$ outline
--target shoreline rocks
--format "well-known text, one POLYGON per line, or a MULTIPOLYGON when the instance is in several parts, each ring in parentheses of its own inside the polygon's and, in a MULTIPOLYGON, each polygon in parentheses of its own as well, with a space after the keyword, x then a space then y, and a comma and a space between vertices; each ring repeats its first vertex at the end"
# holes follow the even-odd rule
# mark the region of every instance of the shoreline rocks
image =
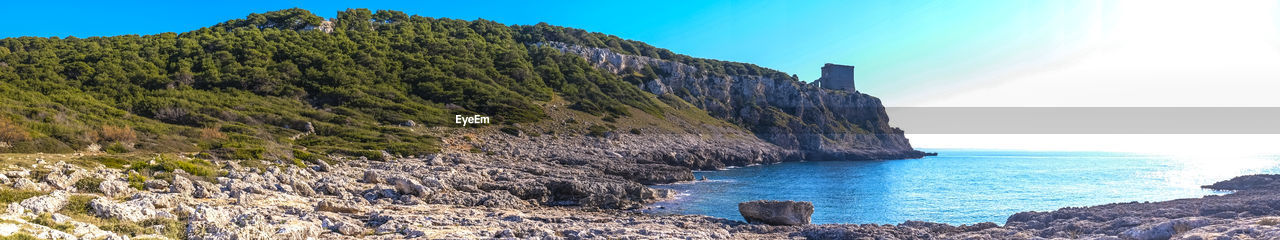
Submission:
MULTIPOLYGON (((50 192, 9 204, 7 213, 0 216, 0 230, 37 236, 139 238, 143 236, 112 233, 75 219, 83 217, 67 211, 69 199, 93 196, 86 206, 92 216, 128 224, 174 221, 175 225, 139 226, 144 229, 170 228, 195 239, 260 238, 264 239, 407 238, 486 239, 490 238, 597 239, 1042 239, 1273 239, 1280 235, 1280 194, 1278 174, 1245 176, 1211 185, 1236 191, 1220 196, 1142 203, 1118 203, 1087 207, 1071 207, 1045 212, 1023 212, 1011 215, 1003 226, 992 223, 961 225, 911 221, 895 225, 861 224, 809 224, 814 206, 803 202, 754 201, 741 203, 740 210, 749 221, 781 225, 756 224, 697 215, 652 215, 626 209, 672 195, 668 192, 655 190, 624 177, 585 165, 564 164, 554 160, 520 156, 498 151, 494 154, 449 152, 422 158, 399 158, 382 161, 346 160, 319 169, 294 166, 250 168, 215 160, 227 173, 214 179, 192 177, 178 171, 166 187, 159 183, 137 189, 127 200, 112 198, 100 193, 50 192), (76 228, 64 232, 34 220, 40 213, 50 213, 53 220, 76 228)), ((85 176, 119 181, 121 170, 104 170, 85 176)), ((589 159, 618 165, 632 163, 615 158, 589 159)), ((624 137, 612 144, 632 144, 624 137)), ((30 177, 9 176, 13 182, 30 177)))
POLYGON ((775 225, 806 225, 810 223, 814 208, 812 202, 794 201, 785 201, 755 200, 757 201, 742 202, 738 204, 739 212, 748 223, 766 224, 775 225))

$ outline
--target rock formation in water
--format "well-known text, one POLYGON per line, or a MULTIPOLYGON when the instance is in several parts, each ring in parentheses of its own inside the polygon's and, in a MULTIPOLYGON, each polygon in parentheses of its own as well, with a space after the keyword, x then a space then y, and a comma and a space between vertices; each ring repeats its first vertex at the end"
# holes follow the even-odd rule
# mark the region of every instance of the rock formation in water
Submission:
POLYGON ((810 223, 814 208, 812 202, 794 201, 782 201, 758 200, 756 201, 742 202, 738 204, 739 212, 748 223, 766 224, 775 225, 804 225, 810 223))

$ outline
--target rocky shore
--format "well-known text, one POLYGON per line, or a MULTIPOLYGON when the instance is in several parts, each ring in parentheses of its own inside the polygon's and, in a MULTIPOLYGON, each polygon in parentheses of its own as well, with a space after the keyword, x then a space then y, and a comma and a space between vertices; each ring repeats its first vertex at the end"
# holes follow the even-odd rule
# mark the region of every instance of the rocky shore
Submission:
POLYGON ((982 223, 961 226, 913 221, 896 225, 840 224, 769 226, 694 215, 647 215, 631 209, 671 196, 670 192, 649 188, 643 184, 692 180, 689 170, 741 164, 780 161, 785 155, 761 154, 770 144, 706 151, 714 144, 749 144, 751 138, 618 135, 603 138, 535 137, 480 133, 445 142, 474 144, 490 151, 479 152, 448 148, 444 153, 426 156, 393 157, 386 161, 351 159, 305 166, 284 165, 261 168, 240 166, 236 161, 213 161, 226 174, 210 179, 175 170, 168 179, 150 179, 140 186, 130 186, 131 170, 39 160, 29 165, 6 165, 0 175, 7 207, 0 219, 0 236, 22 235, 56 239, 119 239, 142 238, 236 239, 376 238, 475 239, 870 239, 1276 239, 1280 234, 1280 176, 1245 176, 1205 187, 1236 191, 1226 195, 1158 202, 1128 203, 1013 214, 1004 224, 982 223), (102 180, 86 188, 84 179, 102 180))

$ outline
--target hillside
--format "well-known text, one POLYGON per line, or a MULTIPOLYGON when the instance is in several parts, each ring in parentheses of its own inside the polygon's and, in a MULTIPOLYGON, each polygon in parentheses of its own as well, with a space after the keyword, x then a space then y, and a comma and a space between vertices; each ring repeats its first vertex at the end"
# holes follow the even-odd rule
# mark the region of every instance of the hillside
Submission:
MULTIPOLYGON (((562 98, 568 108, 601 119, 629 119, 642 114, 665 120, 669 111, 685 111, 671 106, 691 106, 721 121, 732 123, 784 148, 823 153, 852 149, 914 153, 897 130, 890 128, 877 99, 857 93, 821 93, 827 98, 791 106, 770 101, 743 101, 702 91, 716 80, 750 77, 803 88, 805 84, 781 72, 749 64, 694 58, 614 36, 543 24, 510 26, 486 20, 469 21, 412 16, 397 11, 354 9, 341 12, 330 23, 301 8, 257 14, 184 33, 60 39, 27 37, 0 39, 0 153, 62 153, 79 151, 136 152, 204 152, 207 157, 240 160, 313 161, 333 155, 381 159, 387 156, 412 156, 440 152, 441 136, 424 129, 436 127, 456 128, 453 115, 484 115, 493 117, 495 125, 518 130, 519 123, 536 123, 548 119, 546 103, 562 98), (675 72, 667 68, 608 69, 581 56, 544 43, 560 43, 679 63, 688 72, 675 72), (822 106, 823 102, 841 98, 867 102, 868 112, 843 112, 822 106), (641 89, 648 81, 674 78, 690 80, 668 94, 641 89), (818 114, 803 113, 807 109, 821 109, 818 114), (737 112, 751 112, 752 117, 738 116, 737 112), (860 135, 885 137, 845 137, 860 135)), ((618 132, 638 126, 619 126, 611 121, 596 128, 602 132, 618 132)), ((912 154, 862 154, 856 158, 919 157, 912 154)), ((823 92, 809 87, 805 95, 823 92)))

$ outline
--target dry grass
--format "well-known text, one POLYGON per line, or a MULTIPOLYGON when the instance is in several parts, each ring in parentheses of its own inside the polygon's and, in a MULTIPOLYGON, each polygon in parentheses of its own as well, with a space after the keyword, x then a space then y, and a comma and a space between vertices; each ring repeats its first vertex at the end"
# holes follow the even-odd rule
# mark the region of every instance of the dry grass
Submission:
POLYGON ((11 121, 6 118, 0 118, 0 142, 11 143, 21 141, 25 141, 30 139, 30 135, 27 131, 23 129, 15 123, 11 121))
POLYGON ((223 140, 227 139, 227 135, 219 130, 218 127, 213 127, 209 128, 203 128, 200 130, 201 138, 209 140, 223 140))
POLYGON ((137 134, 131 127, 127 126, 119 127, 104 125, 100 131, 98 137, 102 140, 112 142, 129 143, 134 143, 137 139, 137 134))

